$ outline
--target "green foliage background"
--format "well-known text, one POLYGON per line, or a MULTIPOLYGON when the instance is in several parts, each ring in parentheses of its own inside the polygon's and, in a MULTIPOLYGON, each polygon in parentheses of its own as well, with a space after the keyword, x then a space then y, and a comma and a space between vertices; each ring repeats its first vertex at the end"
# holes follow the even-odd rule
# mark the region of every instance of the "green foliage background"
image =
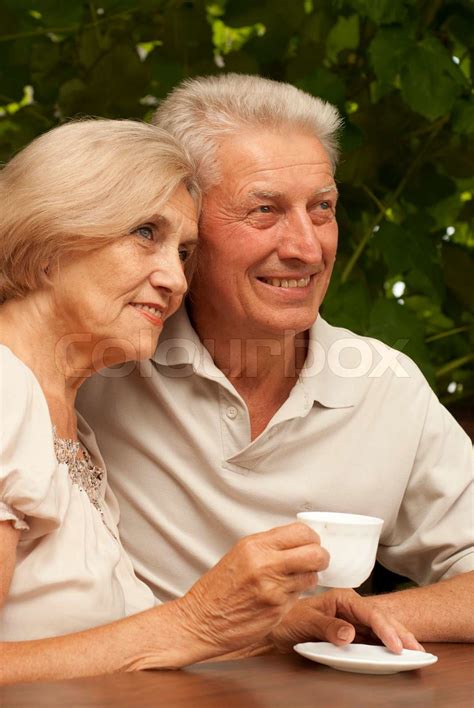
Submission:
POLYGON ((474 18, 470 0, 215 0, 86 0, 0 0, 0 159, 4 161, 34 137, 73 115, 146 118, 174 85, 187 76, 232 71, 255 73, 292 83, 337 105, 344 116, 343 157, 338 173, 341 195, 339 217, 341 239, 336 271, 323 310, 330 321, 379 338, 413 356, 444 402, 474 402, 474 306, 473 163, 474 101, 471 82, 474 18))

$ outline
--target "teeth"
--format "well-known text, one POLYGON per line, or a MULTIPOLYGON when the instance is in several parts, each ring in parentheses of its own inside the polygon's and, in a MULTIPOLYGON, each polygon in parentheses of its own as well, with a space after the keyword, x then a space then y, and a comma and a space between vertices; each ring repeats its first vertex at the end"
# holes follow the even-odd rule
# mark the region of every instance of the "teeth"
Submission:
POLYGON ((136 309, 140 309, 150 313, 154 315, 154 316, 161 317, 163 313, 162 314, 162 310, 157 308, 146 305, 135 303, 131 303, 136 309))
POLYGON ((298 280, 294 279, 290 279, 288 280, 284 279, 270 278, 259 278, 264 282, 273 286, 273 287, 292 288, 300 288, 307 287, 310 281, 310 277, 302 278, 298 280))

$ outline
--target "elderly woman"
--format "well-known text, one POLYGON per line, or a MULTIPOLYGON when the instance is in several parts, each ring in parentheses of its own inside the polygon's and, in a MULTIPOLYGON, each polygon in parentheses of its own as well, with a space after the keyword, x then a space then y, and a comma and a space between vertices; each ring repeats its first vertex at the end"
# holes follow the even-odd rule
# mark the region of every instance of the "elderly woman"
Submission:
MULTIPOLYGON (((298 524, 298 545, 294 547, 295 527, 283 527, 242 540, 181 599, 159 606, 148 587, 138 580, 119 541, 117 504, 106 486, 105 469, 91 429, 74 411, 76 390, 89 375, 107 366, 115 376, 126 375, 122 363, 147 358, 153 354, 164 320, 177 309, 186 290, 184 267, 191 259, 196 244, 198 193, 189 159, 172 137, 154 126, 128 121, 91 120, 63 125, 40 137, 20 153, 0 172, 0 297, 1 431, 0 459, 0 682, 70 677, 124 670, 175 667, 236 651, 259 652, 276 643, 299 593, 315 585, 315 572, 327 566, 328 557, 312 530, 298 524)), ((365 618, 360 608, 355 619, 372 625, 389 647, 401 649, 396 626, 377 618, 365 618)), ((327 623, 336 612, 331 611, 321 635, 330 636, 327 623)), ((296 629, 288 634, 289 643, 300 638, 296 629)))

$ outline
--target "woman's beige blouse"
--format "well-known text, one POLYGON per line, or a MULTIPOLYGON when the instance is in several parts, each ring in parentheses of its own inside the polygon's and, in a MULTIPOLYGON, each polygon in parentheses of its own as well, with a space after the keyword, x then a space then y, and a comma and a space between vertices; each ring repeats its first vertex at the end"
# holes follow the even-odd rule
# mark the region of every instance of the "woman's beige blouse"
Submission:
MULTIPOLYGON (((154 606, 156 602, 150 589, 135 576, 131 563, 119 541, 115 517, 105 500, 106 481, 104 476, 101 491, 104 519, 83 491, 69 477, 67 464, 58 464, 54 451, 52 424, 44 395, 34 375, 7 347, 0 344, 0 521, 9 520, 22 532, 17 549, 16 565, 7 600, 0 612, 0 640, 8 641, 44 638, 81 630, 113 621, 154 606)), ((81 427, 94 463, 104 468, 93 434, 82 419, 81 427)))

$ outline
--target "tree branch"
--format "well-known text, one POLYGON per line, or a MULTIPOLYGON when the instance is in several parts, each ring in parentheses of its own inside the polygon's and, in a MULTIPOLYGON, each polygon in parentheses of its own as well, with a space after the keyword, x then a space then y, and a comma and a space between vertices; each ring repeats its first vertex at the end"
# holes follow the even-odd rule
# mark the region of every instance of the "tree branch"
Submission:
POLYGON ((374 228, 382 221, 386 214, 387 210, 394 205, 402 193, 416 168, 425 155, 429 147, 434 139, 448 120, 450 116, 445 116, 444 119, 436 124, 434 129, 408 168, 405 174, 402 178, 390 199, 387 207, 383 210, 379 208, 379 212, 373 221, 367 232, 363 237, 349 260, 342 274, 341 279, 342 284, 346 282, 370 239, 372 236, 374 228))
POLYGON ((457 369, 474 360, 474 353, 468 354, 453 360, 438 369, 435 373, 436 378, 440 378, 444 376, 448 373, 457 369))
POLYGON ((430 343, 444 338, 449 337, 462 332, 468 331, 472 328, 474 328, 474 323, 462 326, 461 326, 439 333, 430 336, 425 339, 425 343, 430 343))

